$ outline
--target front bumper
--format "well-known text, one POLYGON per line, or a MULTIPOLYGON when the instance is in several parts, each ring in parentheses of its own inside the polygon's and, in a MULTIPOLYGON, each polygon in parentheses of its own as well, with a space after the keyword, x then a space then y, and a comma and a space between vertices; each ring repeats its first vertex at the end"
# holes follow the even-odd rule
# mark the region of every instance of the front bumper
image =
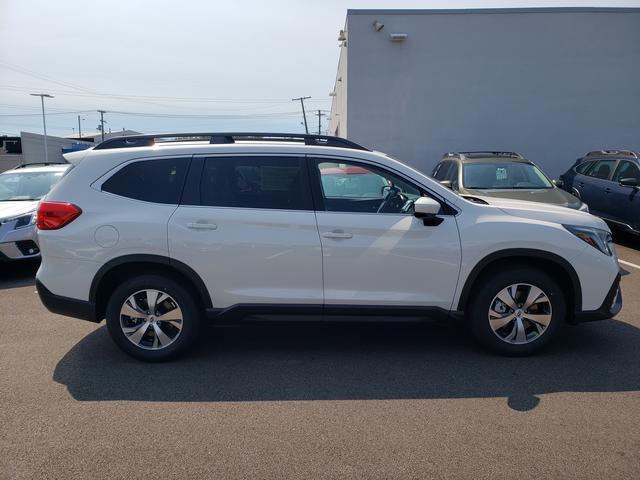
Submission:
POLYGON ((93 322, 101 322, 96 317, 96 311, 95 304, 92 302, 65 297, 54 294, 47 289, 40 281, 36 279, 36 288, 40 298, 45 307, 53 313, 76 318, 93 322))
POLYGON ((40 258, 40 251, 37 242, 36 230, 34 225, 27 226, 22 228, 14 229, 13 223, 4 223, 0 225, 0 259, 4 261, 9 261, 40 258))
POLYGON ((621 274, 619 273, 616 277, 601 306, 595 310, 575 312, 574 317, 574 323, 580 323, 600 320, 609 319, 619 313, 622 308, 622 292, 620 286, 621 274))

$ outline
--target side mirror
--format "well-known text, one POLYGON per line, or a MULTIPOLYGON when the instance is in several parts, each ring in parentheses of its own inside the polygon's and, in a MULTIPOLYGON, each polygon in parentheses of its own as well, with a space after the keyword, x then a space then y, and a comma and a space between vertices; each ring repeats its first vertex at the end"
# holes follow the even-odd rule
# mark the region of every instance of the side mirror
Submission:
POLYGON ((436 216, 441 208, 440 203, 429 197, 419 197, 414 203, 414 216, 423 220, 424 226, 436 226, 442 223, 443 219, 436 216))
POLYGON ((454 189, 453 188, 451 180, 440 180, 439 183, 444 186, 450 189, 454 189))
POLYGON ((562 188, 564 185, 564 181, 561 179, 555 179, 554 181, 553 179, 553 184, 557 187, 562 188))
POLYGON ((640 183, 637 178, 631 178, 633 177, 629 178, 623 178, 619 180, 619 184, 622 186, 635 187, 637 188, 640 184, 640 183))

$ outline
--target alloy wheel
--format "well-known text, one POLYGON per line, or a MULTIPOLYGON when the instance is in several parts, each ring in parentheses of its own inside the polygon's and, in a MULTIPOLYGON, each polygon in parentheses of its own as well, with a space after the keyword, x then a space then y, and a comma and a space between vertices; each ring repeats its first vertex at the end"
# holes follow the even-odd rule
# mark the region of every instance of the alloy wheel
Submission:
POLYGON ((552 319, 552 306, 547 294, 538 287, 530 284, 522 283, 517 283, 504 288, 495 296, 490 305, 488 315, 488 320, 494 334, 504 342, 512 344, 526 344, 536 340, 545 333, 552 319))
POLYGON ((181 333, 183 325, 183 316, 182 311, 174 298, 165 292, 153 289, 144 289, 134 293, 127 298, 120 309, 120 326, 126 338, 139 348, 150 350, 160 350, 174 343, 181 333))

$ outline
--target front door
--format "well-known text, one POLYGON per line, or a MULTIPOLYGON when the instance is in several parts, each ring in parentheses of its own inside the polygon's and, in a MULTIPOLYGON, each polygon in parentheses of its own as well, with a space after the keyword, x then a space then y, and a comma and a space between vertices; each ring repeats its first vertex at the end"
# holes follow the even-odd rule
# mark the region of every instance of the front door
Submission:
POLYGON ((608 187, 606 209, 606 217, 618 222, 631 226, 635 229, 640 228, 640 192, 637 187, 625 186, 619 184, 620 180, 626 178, 634 178, 640 183, 640 169, 636 163, 625 160, 620 161, 612 179, 611 185, 608 187))
POLYGON ((610 178, 616 165, 616 160, 598 160, 593 166, 589 168, 585 175, 577 175, 574 182, 582 201, 588 204, 590 211, 595 214, 606 216, 606 194, 605 190, 611 186, 610 178))
POLYGON ((306 159, 301 156, 271 156, 225 155, 227 156, 194 157, 181 203, 169 221, 169 252, 171 257, 192 267, 204 281, 209 291, 214 308, 225 308, 240 304, 322 304, 322 268, 321 249, 309 185, 306 159))
POLYGON ((421 220, 413 216, 413 201, 428 192, 396 174, 365 162, 324 159, 314 159, 310 164, 316 200, 318 228, 322 245, 325 305, 430 306, 450 310, 456 288, 461 258, 461 251, 456 219, 443 207, 443 222, 437 226, 425 226, 421 220))

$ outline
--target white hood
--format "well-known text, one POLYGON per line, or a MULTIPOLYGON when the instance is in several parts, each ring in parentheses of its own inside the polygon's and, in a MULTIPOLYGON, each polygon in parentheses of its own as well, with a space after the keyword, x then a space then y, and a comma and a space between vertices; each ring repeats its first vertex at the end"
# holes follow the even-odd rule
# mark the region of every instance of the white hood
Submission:
POLYGON ((10 218, 13 218, 22 215, 27 214, 36 210, 39 201, 0 201, 0 221, 10 218))
POLYGON ((497 207, 504 212, 510 215, 540 221, 597 228, 604 230, 609 231, 609 228, 603 220, 586 212, 576 210, 557 205, 526 201, 474 195, 474 197, 480 198, 489 204, 497 207))

